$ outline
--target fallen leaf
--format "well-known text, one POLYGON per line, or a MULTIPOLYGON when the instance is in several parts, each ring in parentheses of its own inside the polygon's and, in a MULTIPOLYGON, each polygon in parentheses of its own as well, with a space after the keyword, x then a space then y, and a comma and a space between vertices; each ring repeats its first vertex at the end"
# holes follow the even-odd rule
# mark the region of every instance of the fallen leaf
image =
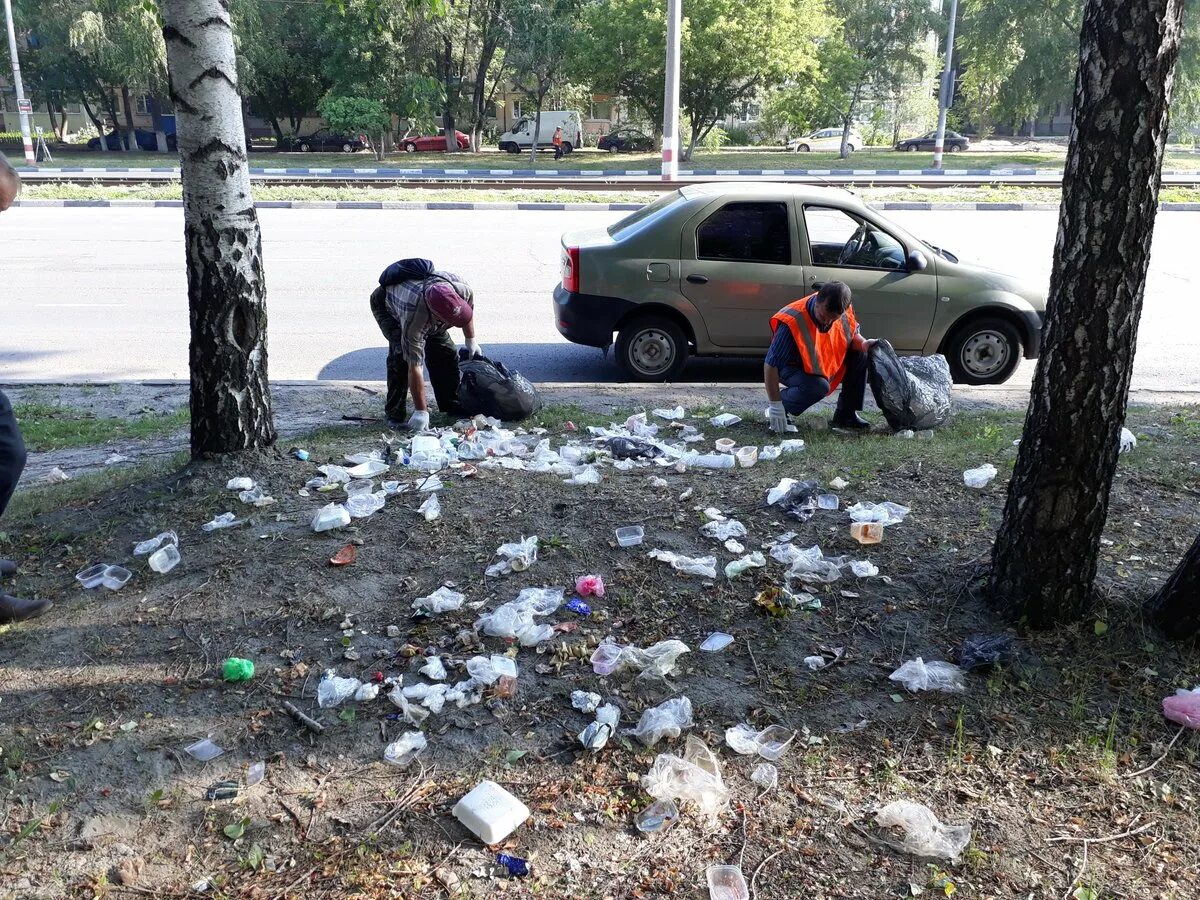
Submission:
POLYGON ((329 561, 330 565, 340 567, 351 565, 356 561, 357 549, 353 544, 347 544, 336 553, 329 561))
POLYGON ((507 752, 505 756, 505 760, 506 764, 511 765, 515 763, 524 757, 528 751, 514 749, 507 752))
POLYGON ((1094 631, 1097 636, 1102 636, 1108 631, 1108 625, 1104 621, 1097 620, 1094 625, 1094 631))
POLYGON ((225 826, 223 830, 224 835, 232 840, 236 840, 242 837, 249 822, 248 817, 225 826))

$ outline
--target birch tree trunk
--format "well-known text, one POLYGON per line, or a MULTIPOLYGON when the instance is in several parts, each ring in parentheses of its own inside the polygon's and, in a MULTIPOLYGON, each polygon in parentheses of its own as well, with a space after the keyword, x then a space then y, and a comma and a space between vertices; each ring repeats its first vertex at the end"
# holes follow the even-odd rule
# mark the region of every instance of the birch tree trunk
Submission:
POLYGON ((1040 359, 1034 377, 1028 414, 995 548, 990 585, 994 601, 1014 617, 1039 628, 1077 619, 1088 612, 1124 416, 1155 218, 1174 69, 1179 48, 1184 0, 1088 0, 1083 19, 1073 121, 1040 359))
POLYGON ((176 110, 178 148, 181 158, 190 321, 190 367, 191 447, 193 456, 236 451, 271 445, 276 439, 268 381, 266 295, 259 225, 251 194, 231 23, 226 0, 161 0, 171 97, 176 110))
POLYGON ((1171 640, 1185 640, 1200 634, 1200 536, 1198 536, 1173 573, 1160 590, 1147 602, 1145 610, 1147 617, 1171 640))

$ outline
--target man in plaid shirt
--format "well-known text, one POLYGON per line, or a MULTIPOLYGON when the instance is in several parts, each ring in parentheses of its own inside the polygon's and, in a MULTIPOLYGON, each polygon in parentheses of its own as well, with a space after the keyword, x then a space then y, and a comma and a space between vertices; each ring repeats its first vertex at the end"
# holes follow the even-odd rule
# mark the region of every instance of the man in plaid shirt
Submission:
POLYGON ((462 327, 465 340, 465 352, 473 356, 483 356, 475 337, 473 319, 473 292, 460 276, 435 269, 431 261, 423 259, 405 259, 392 264, 380 275, 378 288, 371 294, 371 309, 382 332, 388 340, 386 417, 389 425, 417 430, 429 427, 429 414, 424 385, 424 370, 427 366, 438 409, 451 416, 461 413, 456 397, 459 384, 458 351, 448 332, 451 327, 462 327), (414 412, 405 424, 407 393, 413 394, 414 412))

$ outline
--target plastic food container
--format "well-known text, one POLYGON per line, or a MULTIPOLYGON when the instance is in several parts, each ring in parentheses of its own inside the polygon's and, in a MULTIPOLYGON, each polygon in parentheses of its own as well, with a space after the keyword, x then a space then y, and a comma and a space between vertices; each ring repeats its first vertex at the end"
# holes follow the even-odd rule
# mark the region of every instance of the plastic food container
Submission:
POLYGON ((108 566, 102 578, 101 583, 105 588, 112 590, 119 590, 129 581, 133 573, 129 570, 119 566, 108 566))
POLYGON ((749 900, 749 890, 743 874, 740 867, 732 865, 714 865, 707 868, 706 873, 710 900, 749 900))
POLYGON ((454 807, 452 813, 460 822, 486 844, 494 844, 503 840, 525 821, 531 814, 529 809, 518 799, 495 782, 483 781, 462 798, 454 807))
POLYGON ((644 537, 644 528, 641 526, 623 526, 615 530, 615 536, 620 547, 626 548, 640 545, 643 541, 644 537))
POLYGON ((387 471, 390 466, 381 460, 372 459, 361 463, 347 470, 350 475, 354 478, 369 478, 387 471))
POLYGON ((715 441, 714 445, 717 451, 723 453, 728 453, 732 452, 736 444, 735 440, 731 438, 720 438, 715 441))
POLYGON ((86 589, 93 589, 100 586, 103 582, 105 574, 109 567, 107 564, 97 564, 86 568, 77 573, 76 580, 86 589))
POLYGON ((735 454, 739 467, 748 468, 754 466, 758 459, 758 448, 754 446, 740 447, 735 454))
POLYGON ((883 538, 883 524, 876 522, 857 522, 850 525, 850 535, 861 544, 876 544, 881 542, 883 538))
POLYGON ((823 494, 817 496, 817 502, 818 508, 826 510, 838 510, 840 501, 838 496, 834 494, 823 494))
POLYGON ((779 725, 771 725, 758 734, 757 739, 759 756, 772 762, 777 760, 786 752, 797 733, 779 725))

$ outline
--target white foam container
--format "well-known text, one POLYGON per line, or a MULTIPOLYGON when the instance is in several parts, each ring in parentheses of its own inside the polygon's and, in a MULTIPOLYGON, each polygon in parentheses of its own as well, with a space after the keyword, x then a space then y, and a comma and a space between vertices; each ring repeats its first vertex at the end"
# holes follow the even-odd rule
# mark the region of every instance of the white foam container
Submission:
POLYGON ((530 816, 530 811, 520 800, 493 781, 485 780, 475 787, 454 806, 452 813, 460 822, 486 844, 490 845, 502 841, 530 816))

